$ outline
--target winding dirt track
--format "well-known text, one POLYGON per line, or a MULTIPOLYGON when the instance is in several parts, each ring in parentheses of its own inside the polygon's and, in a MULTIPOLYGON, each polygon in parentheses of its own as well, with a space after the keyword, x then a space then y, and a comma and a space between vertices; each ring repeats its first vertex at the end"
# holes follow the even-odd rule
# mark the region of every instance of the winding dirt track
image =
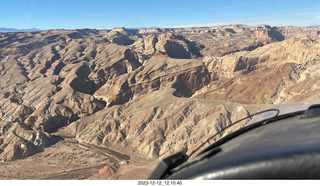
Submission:
POLYGON ((109 149, 89 144, 80 144, 73 138, 60 136, 61 139, 56 144, 44 149, 44 151, 37 153, 27 158, 6 162, 0 162, 0 179, 6 180, 9 179, 30 179, 35 180, 50 179, 57 179, 61 180, 68 179, 73 179, 77 180, 82 179, 87 179, 99 172, 99 170, 106 166, 110 166, 115 165, 120 166, 120 162, 125 161, 129 161, 131 157, 109 149))
POLYGON ((105 155, 110 158, 114 159, 120 162, 121 161, 127 161, 131 159, 132 158, 128 155, 123 154, 107 148, 98 146, 91 144, 85 143, 81 143, 79 144, 85 147, 89 148, 93 150, 103 154, 104 155, 105 155))
POLYGON ((52 174, 41 178, 37 178, 37 179, 46 180, 66 180, 75 179, 77 180, 82 179, 86 179, 90 177, 101 169, 108 164, 102 164, 100 165, 91 167, 76 169, 68 171, 64 171, 60 173, 52 174))

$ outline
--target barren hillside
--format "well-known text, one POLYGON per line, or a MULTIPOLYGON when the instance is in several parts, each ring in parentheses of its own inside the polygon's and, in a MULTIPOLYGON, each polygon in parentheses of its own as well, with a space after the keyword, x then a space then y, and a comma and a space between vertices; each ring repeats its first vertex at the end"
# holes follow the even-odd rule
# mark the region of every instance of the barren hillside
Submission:
POLYGON ((170 29, 136 29, 117 28, 110 30, 94 30, 90 29, 70 30, 55 30, 28 32, 0 33, 0 141, 1 179, 142 179, 147 177, 160 159, 176 152, 183 151, 189 154, 202 142, 233 122, 249 114, 264 109, 273 104, 319 99, 320 31, 320 27, 271 27, 265 24, 254 27, 242 25, 230 25, 222 27, 170 29))

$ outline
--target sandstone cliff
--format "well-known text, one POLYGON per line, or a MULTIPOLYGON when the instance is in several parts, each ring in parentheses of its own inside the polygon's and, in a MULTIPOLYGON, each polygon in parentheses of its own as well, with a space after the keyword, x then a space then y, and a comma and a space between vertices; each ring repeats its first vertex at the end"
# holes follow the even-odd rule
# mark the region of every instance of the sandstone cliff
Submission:
POLYGON ((205 59, 209 71, 212 72, 212 79, 216 79, 192 96, 198 98, 229 100, 235 102, 247 104, 253 103, 257 104, 277 104, 287 102, 296 102, 308 99, 318 99, 318 94, 319 88, 316 82, 319 75, 317 71, 318 67, 320 47, 319 43, 320 39, 318 36, 311 37, 306 35, 299 35, 290 39, 277 43, 270 44, 250 52, 237 53, 219 58, 220 57, 210 57, 205 59))

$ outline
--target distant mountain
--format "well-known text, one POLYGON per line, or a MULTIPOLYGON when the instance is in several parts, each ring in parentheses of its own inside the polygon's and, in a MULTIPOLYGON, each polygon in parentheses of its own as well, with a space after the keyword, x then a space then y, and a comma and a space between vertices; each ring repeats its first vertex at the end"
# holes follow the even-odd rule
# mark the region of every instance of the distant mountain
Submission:
POLYGON ((316 25, 307 26, 310 27, 320 27, 319 23, 318 25, 317 23, 316 25))
POLYGON ((35 31, 39 31, 41 30, 36 28, 26 29, 22 29, 8 28, 0 28, 0 32, 22 32, 35 31))

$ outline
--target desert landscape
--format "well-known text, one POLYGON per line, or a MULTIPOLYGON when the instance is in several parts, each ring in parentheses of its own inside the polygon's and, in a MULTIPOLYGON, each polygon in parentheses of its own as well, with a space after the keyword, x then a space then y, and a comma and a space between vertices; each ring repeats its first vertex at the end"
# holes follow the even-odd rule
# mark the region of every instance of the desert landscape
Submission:
POLYGON ((320 100, 320 27, 268 26, 227 25, 210 27, 126 29, 122 27, 102 30, 90 29, 65 30, 61 29, 38 31, 0 33, 0 179, 146 179, 161 159, 180 151, 189 154, 210 137, 237 120, 276 104, 320 100))

